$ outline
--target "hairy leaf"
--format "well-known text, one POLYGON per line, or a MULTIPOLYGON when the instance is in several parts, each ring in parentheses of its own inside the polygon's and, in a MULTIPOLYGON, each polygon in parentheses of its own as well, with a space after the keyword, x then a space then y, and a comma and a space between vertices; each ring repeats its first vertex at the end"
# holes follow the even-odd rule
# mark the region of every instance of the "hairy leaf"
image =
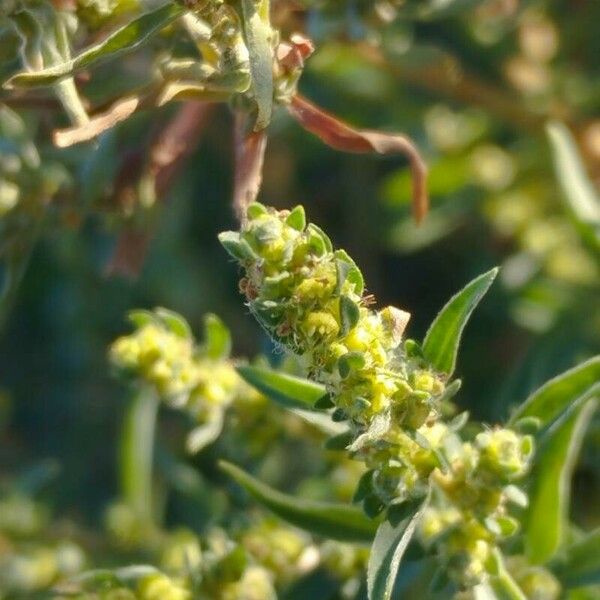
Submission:
POLYGON ((272 30, 269 23, 269 0, 241 0, 243 19, 243 31, 250 58, 251 87, 257 106, 257 115, 254 130, 259 131, 267 127, 270 123, 273 107, 273 95, 274 91, 273 74, 273 53, 271 45, 272 30))
POLYGON ((239 374, 251 385, 274 401, 287 408, 313 408, 315 403, 326 394, 326 389, 323 385, 295 376, 279 372, 268 368, 251 366, 242 366, 237 368, 239 374))
POLYGON ((384 521, 379 527, 371 549, 367 573, 368 600, 390 600, 402 558, 414 533, 419 520, 429 499, 428 496, 412 503, 405 518, 396 525, 392 525, 389 521, 384 521))
POLYGON ((334 422, 329 414, 324 412, 319 412, 312 410, 306 410, 292 407, 291 412, 312 426, 329 436, 337 436, 346 431, 346 427, 343 423, 334 422))
POLYGON ((452 374, 455 368, 458 350, 463 331, 473 311, 488 290, 498 273, 498 269, 494 268, 473 280, 452 298, 439 313, 428 330, 423 343, 423 353, 426 359, 439 371, 448 375, 452 374))
POLYGON ((6 88, 48 86, 83 69, 89 68, 107 60, 111 60, 124 53, 135 50, 150 38, 179 17, 184 14, 185 8, 179 4, 170 2, 137 18, 108 36, 105 40, 91 47, 72 59, 61 64, 37 71, 26 71, 18 73, 9 79, 5 84, 6 88))
POLYGON ((577 403, 557 420, 550 428, 544 437, 537 452, 537 460, 531 476, 532 482, 530 493, 530 503, 524 531, 526 552, 532 563, 541 564, 553 557, 563 540, 568 516, 572 472, 583 441, 583 437, 597 404, 595 399, 583 403, 577 403))
POLYGON ((286 521, 311 533, 328 538, 342 541, 365 542, 370 542, 375 535, 378 523, 368 518, 356 507, 349 505, 311 501, 285 494, 271 488, 232 464, 221 460, 220 467, 251 495, 264 506, 286 521))
POLYGON ((600 387, 600 354, 550 380, 537 390, 520 406, 515 410, 509 422, 512 427, 517 421, 530 417, 538 418, 541 427, 550 424, 579 397, 592 392, 593 388, 600 387))
POLYGON ((555 171, 563 193, 568 208, 583 238, 597 250, 600 250, 600 197, 586 173, 580 157, 574 140, 567 127, 561 123, 550 123, 547 127, 547 133, 552 147, 555 171))

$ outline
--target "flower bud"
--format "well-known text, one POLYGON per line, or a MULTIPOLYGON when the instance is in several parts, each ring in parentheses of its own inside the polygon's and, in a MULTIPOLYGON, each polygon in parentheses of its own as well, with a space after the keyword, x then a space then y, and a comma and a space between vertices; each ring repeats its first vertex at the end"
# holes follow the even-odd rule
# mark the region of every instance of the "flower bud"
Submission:
POLYGON ((481 453, 480 467, 506 479, 510 480, 520 477, 527 471, 533 452, 533 438, 529 436, 521 436, 512 430, 500 428, 478 434, 476 438, 476 444, 481 453))
POLYGON ((140 600, 192 600, 191 593, 183 587, 175 582, 165 575, 161 573, 153 573, 144 577, 138 582, 137 589, 137 593, 140 600))

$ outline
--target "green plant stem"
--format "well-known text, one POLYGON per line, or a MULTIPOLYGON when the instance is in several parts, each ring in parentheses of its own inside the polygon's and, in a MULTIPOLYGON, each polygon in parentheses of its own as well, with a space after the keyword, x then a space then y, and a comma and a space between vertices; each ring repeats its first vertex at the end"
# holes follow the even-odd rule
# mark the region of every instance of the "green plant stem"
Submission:
POLYGON ((124 499, 136 513, 142 522, 152 525, 154 520, 154 513, 152 487, 156 421, 159 403, 156 394, 148 388, 138 388, 133 394, 124 423, 122 432, 119 463, 121 479, 121 490, 124 499))
POLYGON ((496 596, 499 600, 527 600, 524 593, 505 568, 504 564, 502 563, 496 576, 492 578, 491 586, 496 596))

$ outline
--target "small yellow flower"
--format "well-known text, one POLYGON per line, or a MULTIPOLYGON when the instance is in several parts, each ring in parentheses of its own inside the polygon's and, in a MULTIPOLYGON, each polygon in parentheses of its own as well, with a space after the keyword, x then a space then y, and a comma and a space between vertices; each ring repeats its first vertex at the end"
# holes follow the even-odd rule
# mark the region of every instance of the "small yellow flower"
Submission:
POLYGON ((140 600, 191 600, 192 597, 190 592, 165 575, 159 573, 155 573, 143 577, 138 584, 137 591, 140 600))
POLYGON ((521 436, 512 430, 501 428, 477 434, 476 443, 481 452, 481 466, 493 472, 510 479, 518 478, 526 472, 529 466, 529 461, 533 452, 533 439, 529 436, 521 436))
POLYGON ((305 333, 310 339, 317 336, 326 339, 336 338, 339 332, 339 325, 335 318, 330 313, 320 311, 309 313, 302 326, 305 333))

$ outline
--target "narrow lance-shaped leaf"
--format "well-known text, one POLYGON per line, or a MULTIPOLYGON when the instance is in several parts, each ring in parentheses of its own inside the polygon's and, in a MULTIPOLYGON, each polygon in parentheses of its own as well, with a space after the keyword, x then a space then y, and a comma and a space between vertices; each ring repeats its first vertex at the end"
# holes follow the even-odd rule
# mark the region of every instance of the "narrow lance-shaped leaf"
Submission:
POLYGON ((473 311, 488 290, 498 273, 498 269, 494 268, 473 280, 452 298, 439 313, 428 330, 423 343, 423 353, 425 357, 439 372, 451 375, 455 368, 458 350, 463 331, 473 311))
POLYGON ((310 501, 290 495, 285 494, 271 488, 230 463, 222 461, 219 466, 261 504, 289 523, 314 534, 335 540, 357 542, 370 542, 375 535, 378 523, 368 518, 357 508, 350 505, 310 501))
POLYGON ((537 390, 520 406, 514 412, 508 424, 513 425, 522 418, 533 417, 539 420, 542 426, 548 425, 562 413, 577 399, 600 385, 600 354, 550 380, 537 390))
POLYGON ((274 401, 286 408, 313 408, 315 403, 327 393, 325 386, 305 379, 266 368, 250 366, 242 366, 237 368, 239 374, 251 385, 274 401))
POLYGON ((555 171, 568 207, 584 239, 590 243, 596 250, 600 251, 600 197, 586 173, 574 141, 567 127, 561 123, 552 123, 547 126, 547 131, 553 153, 555 171))
POLYGON ((410 506, 406 517, 396 525, 392 525, 389 521, 384 521, 379 527, 371 549, 367 572, 367 583, 369 600, 390 600, 402 558, 410 542, 424 510, 429 500, 428 496, 415 502, 410 506))
POLYGON ((551 565, 552 569, 566 587, 578 587, 586 585, 596 585, 600 584, 600 527, 586 535, 582 538, 565 549, 561 554, 560 558, 551 565))
POLYGON ((274 90, 273 75, 273 53, 271 43, 273 32, 269 22, 269 0, 241 0, 244 37, 248 48, 250 63, 251 87, 257 106, 257 115, 254 130, 259 131, 267 127, 270 123, 273 107, 273 94, 274 90))
POLYGON ((544 437, 537 452, 537 461, 531 476, 532 484, 530 494, 530 503, 524 531, 526 552, 532 563, 541 564, 553 557, 563 540, 569 510, 571 479, 576 460, 583 441, 583 437, 593 412, 596 408, 596 399, 577 403, 554 423, 544 437))
POLYGON ((4 84, 6 88, 46 86, 54 83, 83 69, 89 68, 107 60, 115 58, 121 54, 135 50, 156 33, 184 14, 185 8, 179 4, 170 2, 165 5, 143 15, 117 30, 101 42, 87 49, 72 59, 60 64, 42 70, 17 73, 4 84))
POLYGON ((342 423, 333 421, 328 413, 324 412, 294 408, 291 412, 312 426, 329 436, 338 436, 347 430, 347 427, 342 423))

